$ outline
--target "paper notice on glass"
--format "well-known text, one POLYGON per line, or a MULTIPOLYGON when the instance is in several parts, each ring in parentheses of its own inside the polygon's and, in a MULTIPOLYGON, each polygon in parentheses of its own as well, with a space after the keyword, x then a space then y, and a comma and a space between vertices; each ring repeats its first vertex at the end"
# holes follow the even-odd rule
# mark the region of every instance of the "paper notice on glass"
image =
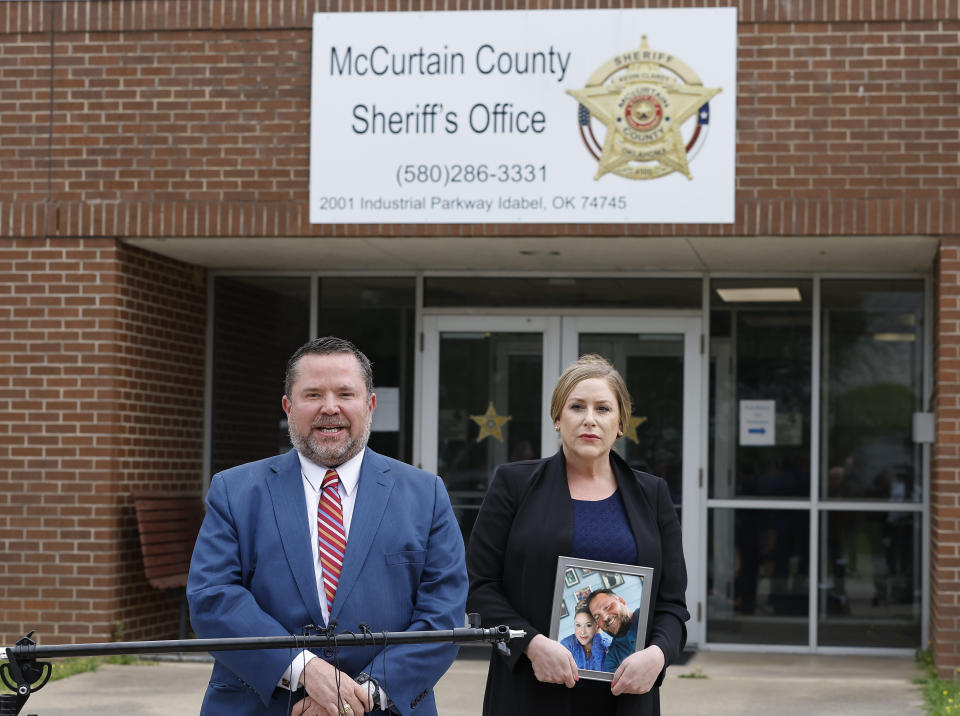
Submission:
POLYGON ((740 424, 739 445, 744 446, 762 446, 775 444, 776 421, 775 406, 776 400, 741 400, 739 404, 740 408, 740 424))
POLYGON ((375 409, 371 428, 372 432, 394 432, 399 430, 399 387, 383 387, 377 386, 375 392, 377 399, 377 404, 375 409))

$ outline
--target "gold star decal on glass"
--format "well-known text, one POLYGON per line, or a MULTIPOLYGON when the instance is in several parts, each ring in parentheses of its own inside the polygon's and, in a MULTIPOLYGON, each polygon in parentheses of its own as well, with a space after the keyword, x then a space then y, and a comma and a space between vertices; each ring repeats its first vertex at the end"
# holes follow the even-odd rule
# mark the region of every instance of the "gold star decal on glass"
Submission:
POLYGON ((504 416, 498 415, 491 401, 485 413, 481 415, 473 415, 469 416, 480 428, 476 441, 478 443, 487 437, 492 437, 503 443, 502 426, 511 420, 513 416, 504 416))
POLYGON ((677 171, 691 180, 686 144, 681 133, 682 124, 705 110, 705 105, 722 89, 704 87, 696 73, 682 61, 666 52, 652 50, 644 35, 638 49, 619 54, 596 70, 583 89, 566 90, 593 117, 603 124, 606 130, 595 179, 611 172, 630 179, 651 179, 677 171))
POLYGON ((630 416, 628 425, 624 430, 624 436, 637 444, 639 443, 637 432, 638 427, 647 421, 647 417, 630 416))

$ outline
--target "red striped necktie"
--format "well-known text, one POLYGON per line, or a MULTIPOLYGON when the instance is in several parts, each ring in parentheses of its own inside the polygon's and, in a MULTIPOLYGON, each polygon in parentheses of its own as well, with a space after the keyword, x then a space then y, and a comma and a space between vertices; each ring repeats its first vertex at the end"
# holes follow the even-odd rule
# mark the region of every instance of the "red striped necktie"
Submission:
POLYGON ((342 507, 338 490, 339 476, 335 470, 328 470, 322 483, 320 499, 318 505, 318 544, 322 568, 324 592, 327 600, 328 614, 332 613, 333 603, 343 564, 346 540, 343 522, 342 507))

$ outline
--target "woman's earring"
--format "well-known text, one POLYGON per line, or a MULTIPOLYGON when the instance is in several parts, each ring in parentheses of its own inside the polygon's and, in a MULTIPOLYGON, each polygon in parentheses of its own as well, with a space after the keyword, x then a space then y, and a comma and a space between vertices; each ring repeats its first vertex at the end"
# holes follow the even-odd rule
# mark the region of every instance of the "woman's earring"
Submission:
POLYGON ((559 424, 557 424, 554 426, 556 431, 559 432, 560 428, 559 424))
POLYGON ((618 437, 622 437, 624 434, 623 430, 621 429, 622 430, 618 430, 618 437))

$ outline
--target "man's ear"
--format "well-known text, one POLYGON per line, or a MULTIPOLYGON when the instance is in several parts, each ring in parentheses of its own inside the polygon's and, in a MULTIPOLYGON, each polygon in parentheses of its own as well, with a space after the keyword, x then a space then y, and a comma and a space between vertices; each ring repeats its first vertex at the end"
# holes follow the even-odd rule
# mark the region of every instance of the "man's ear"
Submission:
POLYGON ((282 407, 285 413, 289 416, 290 411, 292 408, 292 403, 286 395, 283 394, 281 404, 282 402, 282 407))

